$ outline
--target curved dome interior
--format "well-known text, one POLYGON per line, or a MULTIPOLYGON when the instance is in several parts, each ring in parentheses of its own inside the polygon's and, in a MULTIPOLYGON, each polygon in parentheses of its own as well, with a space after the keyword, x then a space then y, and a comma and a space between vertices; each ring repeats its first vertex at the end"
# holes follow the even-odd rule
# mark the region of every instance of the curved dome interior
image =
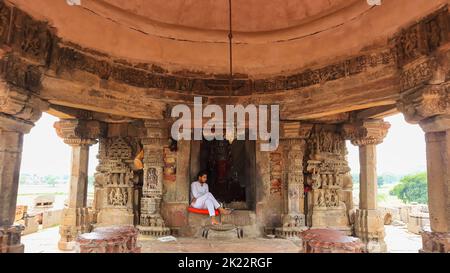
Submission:
MULTIPOLYGON (((303 0, 232 0, 232 13, 233 29, 238 32, 258 32, 278 30, 293 27, 312 20, 322 17, 353 4, 356 0, 338 0, 334 1, 324 0, 307 1, 303 0)), ((204 30, 228 30, 229 26, 229 0, 155 0, 151 1, 145 0, 126 1, 116 0, 102 0, 98 2, 106 6, 108 5, 124 12, 143 17, 152 21, 167 24, 204 30)))

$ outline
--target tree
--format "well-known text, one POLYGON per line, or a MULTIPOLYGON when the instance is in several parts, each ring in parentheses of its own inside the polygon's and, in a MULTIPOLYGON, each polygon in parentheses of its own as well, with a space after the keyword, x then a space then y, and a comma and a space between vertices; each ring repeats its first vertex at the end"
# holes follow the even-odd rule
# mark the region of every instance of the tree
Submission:
POLYGON ((390 194, 396 196, 401 200, 406 203, 413 202, 424 203, 424 204, 428 202, 427 185, 427 180, 426 173, 425 172, 406 176, 401 179, 399 184, 396 185, 390 192, 390 194))
POLYGON ((378 176, 377 179, 377 183, 378 187, 382 186, 384 184, 384 180, 383 176, 378 176))
POLYGON ((57 183, 57 177, 52 175, 47 175, 49 176, 45 176, 44 181, 45 179, 45 183, 53 187, 55 187, 55 186, 57 183))

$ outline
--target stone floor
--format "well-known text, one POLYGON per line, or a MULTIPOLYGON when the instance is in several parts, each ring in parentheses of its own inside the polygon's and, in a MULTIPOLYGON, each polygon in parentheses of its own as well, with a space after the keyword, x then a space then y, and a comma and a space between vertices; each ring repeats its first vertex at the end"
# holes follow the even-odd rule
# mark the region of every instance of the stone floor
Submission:
POLYGON ((408 232, 406 225, 404 226, 395 226, 389 225, 385 227, 385 234, 386 232, 385 240, 389 253, 418 253, 419 249, 421 249, 422 245, 422 240, 420 235, 415 234, 408 232))
POLYGON ((25 247, 25 253, 72 253, 67 251, 60 251, 57 246, 59 238, 59 226, 41 230, 39 232, 30 234, 28 235, 22 236, 21 240, 25 247))
POLYGON ((165 242, 160 242, 156 240, 140 240, 143 253, 206 253, 257 253, 299 253, 301 250, 298 240, 297 242, 279 239, 265 239, 261 238, 255 239, 245 239, 221 240, 193 239, 195 238, 177 238, 177 241, 165 242))
MULTIPOLYGON (((234 252, 251 253, 295 253, 300 251, 300 247, 298 246, 298 242, 279 239, 239 239, 222 241, 188 238, 177 238, 177 241, 167 242, 160 242, 156 240, 146 239, 142 239, 138 242, 141 244, 143 253, 152 253, 156 252, 160 253, 215 252, 236 253, 234 252)), ((388 252, 395 253, 417 253, 421 246, 421 237, 415 234, 409 233, 405 227, 399 226, 385 226, 386 235, 385 239, 388 247, 388 252)), ((27 235, 22 237, 22 241, 25 245, 25 253, 71 253, 58 250, 57 245, 59 237, 59 227, 48 228, 37 233, 27 235)))

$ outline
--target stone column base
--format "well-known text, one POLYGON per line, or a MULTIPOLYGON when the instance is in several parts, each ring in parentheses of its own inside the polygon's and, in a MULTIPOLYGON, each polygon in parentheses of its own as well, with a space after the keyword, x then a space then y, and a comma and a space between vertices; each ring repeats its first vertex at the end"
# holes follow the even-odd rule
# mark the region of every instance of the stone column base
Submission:
POLYGON ((167 236, 171 234, 170 228, 166 227, 156 226, 142 226, 141 225, 137 226, 138 229, 140 234, 143 235, 155 237, 167 236))
POLYGON ((89 222, 89 213, 88 208, 65 208, 63 212, 61 225, 59 231, 61 237, 58 243, 58 249, 65 251, 71 251, 75 249, 75 241, 77 236, 84 233, 89 233, 92 228, 89 222))
POLYGON ((275 235, 280 238, 289 239, 295 239, 299 238, 300 233, 308 229, 309 228, 305 226, 305 215, 301 214, 285 214, 283 217, 283 226, 275 229, 275 235))
POLYGON ((387 248, 386 244, 384 240, 385 235, 384 228, 384 220, 381 212, 377 210, 365 210, 357 209, 355 215, 355 233, 356 237, 360 238, 365 245, 365 251, 372 253, 382 253, 387 252, 387 248))
POLYGON ((3 226, 5 227, 0 227, 0 253, 24 253, 24 246, 21 242, 21 234, 25 227, 21 226, 3 226))
POLYGON ((275 229, 275 233, 276 237, 286 239, 300 239, 300 235, 303 231, 308 230, 308 227, 304 226, 300 226, 302 227, 280 227, 275 229))
POLYGON ((420 253, 450 253, 450 233, 446 233, 434 232, 423 231, 421 234, 422 236, 422 240, 423 244, 422 249, 419 250, 420 253))

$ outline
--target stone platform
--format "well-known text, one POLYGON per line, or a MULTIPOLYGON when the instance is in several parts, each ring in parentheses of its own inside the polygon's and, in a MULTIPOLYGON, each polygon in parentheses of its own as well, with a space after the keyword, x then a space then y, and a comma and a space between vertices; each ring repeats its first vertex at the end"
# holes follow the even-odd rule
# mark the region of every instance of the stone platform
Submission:
POLYGON ((225 240, 208 240, 197 238, 177 238, 177 241, 165 242, 161 242, 157 240, 146 240, 144 239, 138 240, 142 247, 142 253, 301 253, 302 248, 299 242, 281 239, 249 238, 225 240))
MULTIPOLYGON (((222 224, 227 225, 233 225, 239 230, 243 237, 250 238, 255 238, 263 236, 256 223, 256 215, 254 211, 248 210, 235 210, 229 215, 220 215, 219 218, 222 224)), ((188 219, 189 225, 189 232, 183 232, 183 236, 189 237, 193 236, 199 238, 204 237, 204 233, 205 229, 210 231, 210 220, 209 216, 192 213, 189 213, 188 219)))

